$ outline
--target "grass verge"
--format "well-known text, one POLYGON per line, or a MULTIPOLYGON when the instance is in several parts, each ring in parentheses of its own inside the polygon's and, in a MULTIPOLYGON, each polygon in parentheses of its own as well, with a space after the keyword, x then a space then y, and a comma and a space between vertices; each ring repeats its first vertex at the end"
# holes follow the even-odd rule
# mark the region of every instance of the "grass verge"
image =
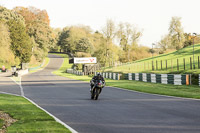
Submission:
MULTIPOLYGON (((9 127, 7 129, 7 133, 52 133, 69 133, 71 132, 62 125, 57 122, 50 116, 40 109, 38 108, 27 100, 22 97, 17 96, 13 96, 4 94, 0 94, 0 110, 4 112, 9 114, 12 118, 19 120, 13 124, 9 127)), ((1 120, 0 123, 1 125, 1 120)))
POLYGON ((47 66, 50 60, 48 57, 46 57, 44 63, 41 67, 39 66, 35 66, 36 69, 30 70, 29 73, 33 73, 38 71, 42 69, 47 66))
MULTIPOLYGON (((182 97, 189 98, 193 98, 200 99, 200 87, 198 86, 193 85, 191 86, 181 85, 183 86, 177 86, 168 84, 168 85, 156 83, 149 83, 137 81, 121 80, 117 80, 105 79, 106 81, 106 86, 109 86, 121 88, 143 92, 155 94, 159 94, 164 95, 182 97)), ((69 69, 68 58, 69 57, 64 57, 64 62, 59 70, 52 72, 57 75, 66 77, 77 80, 85 81, 89 82, 90 81, 92 77, 86 76, 80 76, 72 74, 66 73, 65 72, 68 67, 69 69)))

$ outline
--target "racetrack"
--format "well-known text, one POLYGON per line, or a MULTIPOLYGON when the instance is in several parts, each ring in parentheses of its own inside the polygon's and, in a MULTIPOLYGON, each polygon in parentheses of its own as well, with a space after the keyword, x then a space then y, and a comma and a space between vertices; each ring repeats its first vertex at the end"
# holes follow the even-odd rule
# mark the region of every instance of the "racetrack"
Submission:
POLYGON ((176 98, 149 94, 141 93, 108 87, 105 87, 99 97, 99 100, 90 100, 89 83, 74 80, 52 74, 51 72, 59 68, 62 63, 62 58, 54 55, 50 55, 50 63, 44 70, 24 76, 22 79, 22 85, 25 96, 33 101, 43 108, 80 133, 170 133, 200 133, 200 100, 193 100, 180 98, 176 98))

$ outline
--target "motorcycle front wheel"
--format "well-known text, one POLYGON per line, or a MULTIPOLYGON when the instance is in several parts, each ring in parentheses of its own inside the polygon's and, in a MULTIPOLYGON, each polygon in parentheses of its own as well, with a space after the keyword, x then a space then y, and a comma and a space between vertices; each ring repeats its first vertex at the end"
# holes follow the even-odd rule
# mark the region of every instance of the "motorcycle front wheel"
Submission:
POLYGON ((97 100, 98 100, 99 93, 99 89, 95 88, 94 93, 95 91, 94 99, 97 100))

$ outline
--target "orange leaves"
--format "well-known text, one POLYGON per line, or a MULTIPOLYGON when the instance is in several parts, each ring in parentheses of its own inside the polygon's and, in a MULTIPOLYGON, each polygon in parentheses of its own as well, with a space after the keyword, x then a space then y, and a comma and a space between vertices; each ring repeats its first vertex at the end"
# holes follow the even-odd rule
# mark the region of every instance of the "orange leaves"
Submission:
POLYGON ((34 7, 24 8, 26 7, 17 7, 13 9, 15 11, 19 14, 23 16, 26 22, 26 25, 30 25, 28 24, 35 22, 33 21, 39 20, 43 22, 48 24, 48 27, 50 22, 48 14, 46 11, 47 10, 40 10, 34 7))

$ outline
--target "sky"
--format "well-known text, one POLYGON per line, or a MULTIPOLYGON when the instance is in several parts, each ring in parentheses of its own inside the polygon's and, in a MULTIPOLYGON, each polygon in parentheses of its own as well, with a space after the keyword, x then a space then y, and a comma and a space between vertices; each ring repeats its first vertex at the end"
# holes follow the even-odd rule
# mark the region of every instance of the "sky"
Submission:
POLYGON ((121 22, 127 22, 134 25, 141 30, 143 35, 140 39, 139 44, 146 46, 151 47, 153 43, 159 42, 164 35, 168 34, 168 30, 171 19, 174 16, 181 17, 182 26, 185 32, 190 33, 200 33, 200 20, 199 16, 200 10, 199 11, 200 0, 0 0, 0 5, 5 7, 9 9, 13 9, 14 7, 19 6, 27 7, 32 6, 37 8, 41 10, 46 10, 48 14, 50 19, 50 23, 51 27, 56 28, 62 28, 73 25, 81 24, 89 26, 95 31, 97 30, 101 31, 105 24, 107 19, 111 19, 117 24, 121 22))

